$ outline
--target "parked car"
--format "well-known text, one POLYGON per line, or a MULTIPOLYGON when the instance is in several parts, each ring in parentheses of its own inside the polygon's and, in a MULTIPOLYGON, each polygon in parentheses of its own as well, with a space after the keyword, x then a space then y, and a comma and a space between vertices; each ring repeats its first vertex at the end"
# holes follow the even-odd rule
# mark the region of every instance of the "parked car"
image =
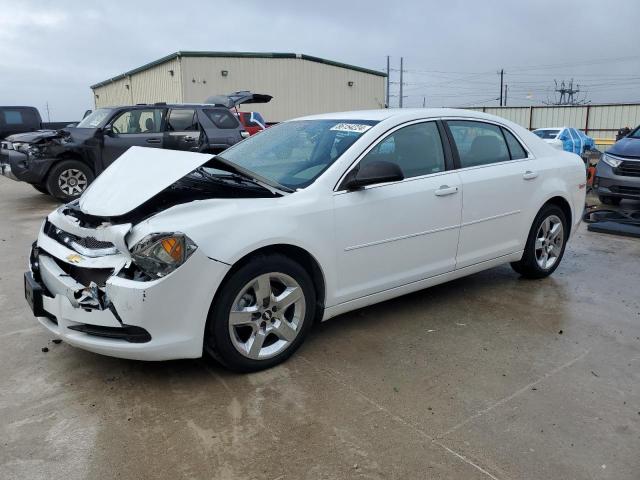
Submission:
POLYGON ((39 130, 53 130, 65 127, 78 122, 42 122, 40 114, 35 107, 25 106, 0 106, 0 140, 17 133, 32 132, 39 130))
POLYGON ((624 199, 640 200, 640 125, 625 137, 621 138, 611 148, 604 152, 596 166, 593 187, 602 203, 613 205, 618 205, 624 199))
POLYGON ((561 127, 559 128, 542 128, 534 130, 533 133, 558 150, 562 150, 582 155, 587 151, 595 148, 594 140, 583 132, 577 129, 568 127, 561 127))
MULTIPOLYGON (((41 131, 12 135, 2 142, 0 153, 0 163, 3 175, 32 184, 38 191, 46 192, 63 201, 68 201, 78 197, 97 176, 131 146, 142 146, 180 150, 217 153, 249 136, 237 119, 227 108, 213 105, 177 104, 156 103, 158 104, 100 108, 85 118, 74 128, 67 128, 57 131, 41 131)), ((155 168, 151 162, 148 168, 155 168)))
POLYGON ((266 129, 267 125, 262 115, 258 112, 241 112, 239 111, 235 113, 246 131, 251 135, 258 133, 266 129))
POLYGON ((161 360, 200 357, 204 351, 236 371, 252 371, 279 364, 298 348, 314 322, 505 263, 526 278, 548 277, 560 264, 568 239, 580 221, 585 199, 585 167, 576 155, 557 151, 523 128, 504 119, 474 111, 441 109, 388 109, 318 115, 280 123, 217 155, 133 147, 116 161, 75 201, 53 211, 45 220, 30 255, 30 269, 25 275, 25 296, 42 325, 69 344, 106 355, 145 360, 161 360))

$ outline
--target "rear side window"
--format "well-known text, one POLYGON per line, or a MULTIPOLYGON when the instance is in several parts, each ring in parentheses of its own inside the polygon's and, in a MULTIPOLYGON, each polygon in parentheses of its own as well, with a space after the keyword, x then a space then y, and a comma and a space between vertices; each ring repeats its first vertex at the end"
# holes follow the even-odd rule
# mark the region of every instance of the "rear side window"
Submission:
POLYGON ((4 119, 4 123, 7 125, 20 125, 25 123, 23 119, 22 112, 18 110, 5 110, 2 111, 4 119))
POLYGON ((217 127, 221 129, 236 129, 239 125, 237 118, 229 111, 223 110, 205 109, 204 112, 207 116, 214 124, 217 127))
POLYGON ((476 121, 455 120, 446 122, 453 136, 453 140, 458 153, 461 168, 478 166, 501 162, 510 160, 509 151, 504 137, 499 126, 495 125, 476 121))
POLYGON ((520 143, 511 132, 503 128, 502 130, 504 134, 508 147, 510 154, 511 160, 527 158, 527 154, 526 152, 520 143))
POLYGON ((173 109, 170 113, 167 122, 167 130, 172 131, 199 131, 199 126, 194 109, 173 109))
POLYGON ((445 163, 443 149, 436 122, 426 122, 410 125, 400 129, 388 136, 378 144, 361 160, 360 165, 375 161, 386 161, 396 163, 401 169, 405 177, 408 178, 440 172, 445 169, 445 163))

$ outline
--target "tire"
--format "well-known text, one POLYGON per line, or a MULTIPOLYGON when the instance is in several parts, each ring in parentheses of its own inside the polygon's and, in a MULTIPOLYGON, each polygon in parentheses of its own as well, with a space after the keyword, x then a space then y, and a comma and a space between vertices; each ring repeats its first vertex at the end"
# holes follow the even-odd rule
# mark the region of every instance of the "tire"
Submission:
POLYGON ((600 194, 599 199, 603 204, 609 205, 616 206, 620 205, 621 201, 621 198, 608 196, 601 195, 600 194))
POLYGON ((526 278, 537 279, 544 278, 552 274, 560 264, 565 250, 569 229, 566 217, 561 208, 553 204, 547 204, 540 210, 535 218, 529 233, 521 261, 511 263, 511 267, 518 273, 526 278), (554 225, 560 225, 561 229, 553 236, 554 225))
POLYGON ((66 202, 70 201, 80 196, 86 188, 95 178, 91 169, 85 163, 75 160, 63 160, 53 166, 47 177, 46 185, 48 193, 59 200, 66 202))
POLYGON ((45 194, 49 194, 49 193, 46 186, 45 185, 37 184, 31 184, 32 187, 39 192, 45 194))
POLYGON ((313 323, 316 307, 316 294, 312 279, 303 267, 296 262, 281 254, 271 254, 256 257, 238 268, 222 285, 214 300, 208 316, 204 342, 205 351, 226 367, 237 372, 251 372, 273 367, 289 358, 302 343, 313 323))

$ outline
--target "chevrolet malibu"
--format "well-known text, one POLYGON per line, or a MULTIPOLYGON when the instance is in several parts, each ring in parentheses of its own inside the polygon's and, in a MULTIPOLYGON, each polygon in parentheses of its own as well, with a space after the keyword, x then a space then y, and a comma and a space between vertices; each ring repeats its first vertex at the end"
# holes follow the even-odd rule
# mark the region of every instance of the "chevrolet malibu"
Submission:
POLYGON ((300 346, 315 320, 321 320, 509 262, 522 277, 539 279, 550 275, 560 264, 568 239, 580 221, 585 195, 585 168, 578 156, 554 149, 528 131, 503 119, 472 111, 440 109, 403 109, 322 114, 284 122, 215 155, 133 147, 104 171, 80 198, 59 208, 47 216, 31 251, 29 271, 25 275, 25 296, 42 325, 69 344, 98 353, 131 359, 158 360, 199 357, 208 353, 230 369, 247 372, 270 367, 286 359, 300 346))

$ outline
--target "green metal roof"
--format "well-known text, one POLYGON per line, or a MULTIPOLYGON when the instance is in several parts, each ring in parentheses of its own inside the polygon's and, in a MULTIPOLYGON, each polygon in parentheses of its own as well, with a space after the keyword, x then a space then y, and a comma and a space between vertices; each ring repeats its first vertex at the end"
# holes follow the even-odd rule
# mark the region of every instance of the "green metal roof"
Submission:
POLYGON ((271 58, 300 59, 348 69, 379 76, 386 77, 386 73, 374 70, 352 65, 303 54, 270 52, 223 52, 201 51, 178 51, 124 73, 95 84, 89 87, 93 89, 127 77, 177 58, 184 57, 213 57, 236 58, 271 58))

